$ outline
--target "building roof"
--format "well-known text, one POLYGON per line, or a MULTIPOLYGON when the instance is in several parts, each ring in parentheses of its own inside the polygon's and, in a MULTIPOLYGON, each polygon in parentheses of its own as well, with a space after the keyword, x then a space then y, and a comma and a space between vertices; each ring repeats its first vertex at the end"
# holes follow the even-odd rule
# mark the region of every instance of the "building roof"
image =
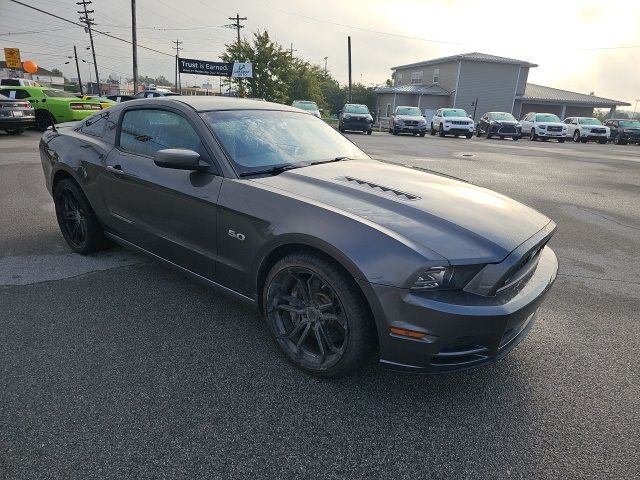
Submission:
MULTIPOLYGON (((55 76, 52 72, 48 70, 41 67, 38 67, 38 69, 34 75, 51 76, 55 76)), ((7 68, 6 66, 6 62, 4 61, 0 61, 0 68, 5 69, 3 68, 7 68)))
POLYGON ((461 54, 445 57, 409 64, 393 67, 390 69, 395 70, 405 68, 416 67, 435 64, 439 64, 454 61, 461 61, 459 60, 496 63, 519 65, 525 67, 536 67, 539 65, 521 60, 475 52, 471 52, 469 53, 461 54))
POLYGON ((403 94, 426 95, 435 95, 448 96, 452 93, 437 84, 431 84, 429 85, 404 85, 388 87, 379 87, 376 89, 376 93, 396 93, 403 94))
POLYGON ((524 95, 520 97, 523 101, 532 101, 544 103, 565 103, 591 105, 604 107, 625 106, 630 106, 630 104, 625 102, 591 95, 568 91, 550 87, 543 86, 535 84, 527 83, 525 89, 524 95))

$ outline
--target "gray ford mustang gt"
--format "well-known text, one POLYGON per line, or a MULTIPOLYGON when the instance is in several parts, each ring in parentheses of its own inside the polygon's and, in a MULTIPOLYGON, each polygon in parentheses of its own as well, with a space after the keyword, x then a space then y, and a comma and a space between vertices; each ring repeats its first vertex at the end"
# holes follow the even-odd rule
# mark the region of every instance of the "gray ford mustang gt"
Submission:
POLYGON ((98 251, 111 241, 146 254, 255 307, 264 315, 272 336, 285 357, 299 368, 320 376, 339 376, 353 371, 374 356, 390 368, 421 373, 449 372, 491 363, 511 351, 531 329, 537 308, 555 279, 558 265, 554 252, 546 245, 557 226, 548 217, 503 195, 443 176, 375 161, 324 122, 298 109, 272 103, 214 97, 178 97, 128 101, 74 124, 64 124, 44 133, 39 146, 47 187, 53 197, 60 230, 71 248, 82 255, 98 251))

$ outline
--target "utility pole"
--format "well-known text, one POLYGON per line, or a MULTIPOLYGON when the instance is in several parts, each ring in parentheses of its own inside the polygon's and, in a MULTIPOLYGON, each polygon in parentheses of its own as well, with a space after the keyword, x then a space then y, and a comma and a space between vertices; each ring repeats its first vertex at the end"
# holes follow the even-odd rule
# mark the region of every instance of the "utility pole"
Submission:
POLYGON ((638 103, 640 100, 640 99, 635 99, 634 113, 634 118, 635 120, 635 116, 638 103))
POLYGON ((177 39, 176 41, 171 41, 176 45, 173 47, 176 51, 175 64, 175 86, 178 93, 182 94, 181 87, 179 71, 179 52, 181 49, 180 45, 183 43, 177 39))
POLYGON ((294 50, 293 47, 293 43, 291 43, 290 46, 289 52, 291 56, 292 58, 293 56, 293 52, 298 50, 294 50))
POLYGON ((80 21, 86 25, 85 29, 87 30, 89 34, 95 72, 97 87, 97 94, 100 95, 100 83, 95 51, 93 38, 92 33, 92 27, 95 23, 93 18, 89 18, 89 14, 94 13, 94 10, 87 10, 87 6, 91 4, 91 0, 81 0, 80 2, 76 2, 77 5, 82 5, 83 10, 77 12, 80 16, 80 21))
POLYGON ((133 71, 133 86, 134 94, 137 93, 138 87, 138 71, 137 48, 137 31, 136 8, 136 0, 131 0, 132 20, 132 49, 133 71))
POLYGON ((326 55, 324 58, 324 74, 326 78, 327 75, 327 61, 328 57, 326 55))
POLYGON ((80 94, 83 95, 83 90, 82 83, 79 66, 77 52, 75 44, 74 47, 74 53, 76 68, 77 69, 78 81, 80 90, 80 94))
MULTIPOLYGON (((237 61, 241 61, 240 54, 241 56, 241 43, 240 32, 241 28, 244 28, 244 25, 241 24, 242 21, 246 21, 248 17, 240 17, 238 12, 235 17, 228 17, 228 19, 235 22, 227 26, 231 28, 236 28, 237 32, 237 38, 238 56, 237 61)), ((242 78, 239 78, 238 81, 239 88, 238 89, 238 96, 243 96, 243 85, 242 78)))
POLYGON ((351 51, 351 38, 352 37, 348 36, 348 97, 349 103, 352 103, 352 72, 351 51))

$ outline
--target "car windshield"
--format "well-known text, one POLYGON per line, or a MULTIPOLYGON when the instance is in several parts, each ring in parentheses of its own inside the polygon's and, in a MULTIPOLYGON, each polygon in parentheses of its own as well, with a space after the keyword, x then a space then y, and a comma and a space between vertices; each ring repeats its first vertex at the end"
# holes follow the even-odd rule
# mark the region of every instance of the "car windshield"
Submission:
POLYGON ((307 101, 294 101, 292 105, 294 107, 302 109, 306 111, 317 111, 318 109, 317 105, 315 102, 307 101))
POLYGON ((619 122, 621 127, 625 127, 629 128, 629 127, 633 128, 637 128, 640 127, 640 121, 621 121, 619 122))
POLYGON ((602 124, 598 119, 594 118, 579 118, 578 121, 579 124, 588 125, 602 125, 602 124))
POLYGON ((450 109, 448 110, 444 110, 443 112, 443 116, 446 117, 467 117, 468 115, 466 111, 462 109, 450 109))
POLYGON ((350 105, 346 105, 344 109, 345 114, 346 113, 357 114, 369 114, 369 110, 367 106, 365 105, 356 105, 352 104, 350 105))
POLYGON ((414 116, 420 116, 422 115, 420 110, 416 107, 398 107, 397 111, 395 112, 399 115, 414 116))
POLYGON ((490 118, 494 120, 501 121, 516 121, 515 117, 512 114, 508 113, 500 112, 496 112, 498 113, 493 113, 489 115, 490 118))
POLYGON ((45 89, 41 91, 43 92, 45 96, 49 97, 62 98, 68 98, 73 97, 73 94, 62 90, 49 89, 45 89))
POLYGON ((553 114, 539 114, 535 116, 535 121, 538 122, 561 122, 561 121, 558 116, 557 116, 553 114))
POLYGON ((303 166, 313 162, 331 160, 342 157, 358 159, 369 158, 366 154, 322 120, 308 114, 292 112, 261 110, 239 110, 235 111, 219 111, 207 112, 202 115, 227 154, 235 164, 240 173, 244 173, 279 166, 303 166))

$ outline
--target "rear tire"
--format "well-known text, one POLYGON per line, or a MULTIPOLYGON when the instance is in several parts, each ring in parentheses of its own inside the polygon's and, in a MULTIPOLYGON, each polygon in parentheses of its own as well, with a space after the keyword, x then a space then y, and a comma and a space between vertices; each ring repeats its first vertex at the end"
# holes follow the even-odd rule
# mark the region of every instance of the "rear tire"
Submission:
POLYGON ((79 186, 74 180, 68 178, 60 181, 54 192, 54 200, 56 215, 61 232, 67 243, 74 251, 83 255, 99 251, 107 246, 107 242, 104 236, 103 228, 89 202, 79 186))
POLYGON ((49 127, 55 123, 53 117, 49 111, 41 109, 37 109, 35 113, 36 126, 41 132, 45 132, 49 127))
POLYGON ((323 377, 339 377, 350 373, 364 365, 374 352, 376 343, 375 329, 366 301, 352 278, 334 263, 316 254, 300 252, 285 256, 274 265, 267 276, 263 293, 264 314, 275 343, 288 361, 306 372, 323 377))
POLYGON ((371 135, 372 134, 372 130, 368 130, 366 131, 367 135, 371 135))
POLYGON ((518 141, 520 138, 520 136, 516 136, 512 137, 513 141, 518 141))

